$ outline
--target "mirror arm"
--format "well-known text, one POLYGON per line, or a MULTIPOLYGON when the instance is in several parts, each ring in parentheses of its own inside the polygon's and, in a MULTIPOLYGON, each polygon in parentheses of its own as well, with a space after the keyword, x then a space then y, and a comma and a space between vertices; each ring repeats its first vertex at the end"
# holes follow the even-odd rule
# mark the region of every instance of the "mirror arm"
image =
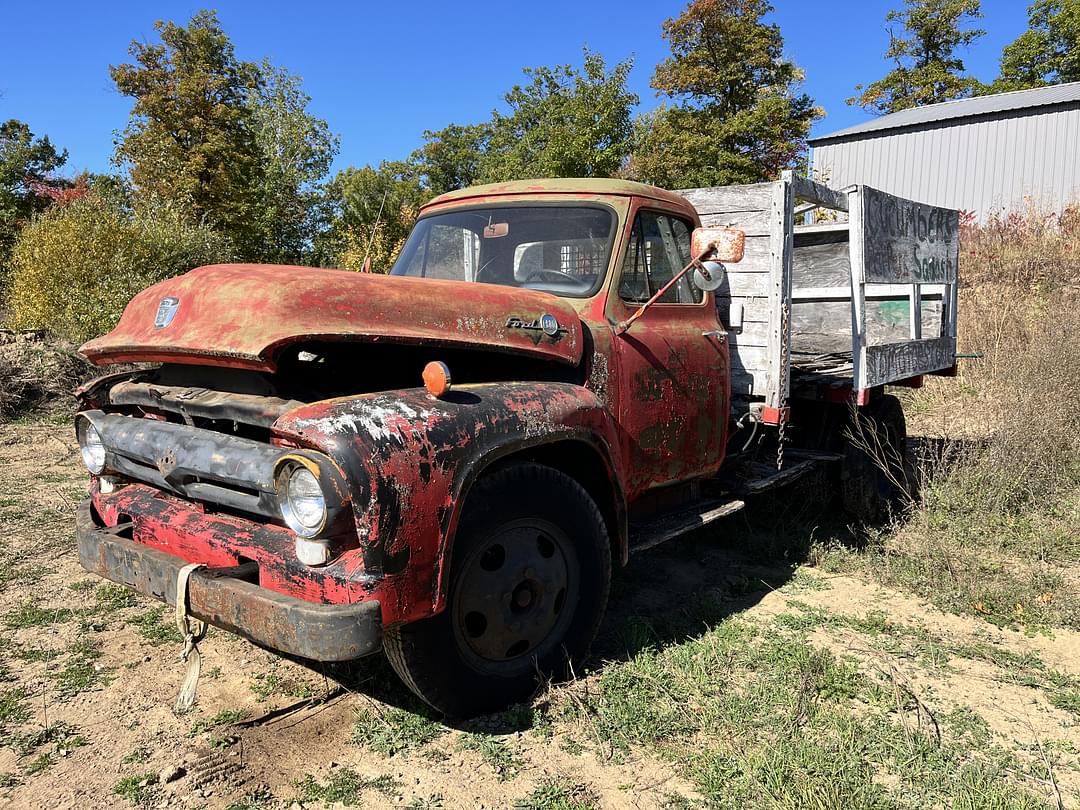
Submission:
POLYGON ((616 336, 624 334, 636 320, 640 318, 648 308, 655 303, 684 276, 692 269, 698 268, 705 278, 710 278, 710 272, 702 263, 713 251, 713 246, 711 245, 698 256, 694 258, 678 273, 667 283, 645 302, 628 318, 618 323, 613 329, 616 336))

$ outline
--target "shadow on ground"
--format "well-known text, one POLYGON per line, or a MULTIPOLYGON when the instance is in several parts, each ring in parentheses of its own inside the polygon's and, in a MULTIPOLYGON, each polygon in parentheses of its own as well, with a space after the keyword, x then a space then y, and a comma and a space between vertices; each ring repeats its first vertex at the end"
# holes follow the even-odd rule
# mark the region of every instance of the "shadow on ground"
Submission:
MULTIPOLYGON (((859 540, 844 523, 841 509, 827 493, 831 490, 824 477, 808 477, 771 495, 758 496, 740 513, 632 557, 628 565, 615 573, 609 604, 587 668, 590 673, 629 659, 645 648, 665 648, 705 634, 721 622, 756 605, 768 592, 783 587, 818 542, 830 540, 853 544, 859 540)), ((421 702, 401 683, 382 654, 338 667, 309 664, 338 682, 344 690, 355 691, 462 730, 501 734, 530 729, 533 723, 533 708, 526 706, 467 721, 450 723, 421 702)))

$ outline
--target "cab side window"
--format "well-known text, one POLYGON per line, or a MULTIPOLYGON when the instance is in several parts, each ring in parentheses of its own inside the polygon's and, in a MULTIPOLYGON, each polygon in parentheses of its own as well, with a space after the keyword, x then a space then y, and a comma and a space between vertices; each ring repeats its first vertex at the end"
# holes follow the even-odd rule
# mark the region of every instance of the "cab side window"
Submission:
MULTIPOLYGON (((620 298, 629 303, 643 303, 668 283, 690 260, 690 227, 685 221, 666 215, 642 210, 635 218, 623 265, 619 286, 620 298)), ((698 304, 703 300, 703 293, 694 286, 688 273, 663 294, 658 303, 698 304)))

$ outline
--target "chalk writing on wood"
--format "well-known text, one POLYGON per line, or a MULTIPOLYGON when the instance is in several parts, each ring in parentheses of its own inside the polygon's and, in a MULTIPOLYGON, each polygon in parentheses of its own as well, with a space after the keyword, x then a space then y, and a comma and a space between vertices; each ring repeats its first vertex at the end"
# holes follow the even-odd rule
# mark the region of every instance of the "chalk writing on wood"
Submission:
POLYGON ((959 215, 957 211, 914 202, 863 186, 860 194, 863 207, 863 249, 866 281, 884 283, 945 283, 955 281, 959 252, 959 215))

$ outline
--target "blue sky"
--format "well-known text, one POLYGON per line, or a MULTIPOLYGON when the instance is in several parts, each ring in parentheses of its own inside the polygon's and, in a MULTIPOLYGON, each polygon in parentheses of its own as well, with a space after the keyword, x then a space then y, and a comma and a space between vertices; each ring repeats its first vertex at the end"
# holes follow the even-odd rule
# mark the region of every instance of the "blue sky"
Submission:
MULTIPOLYGON (((19 118, 70 152, 68 171, 109 169, 114 133, 125 125, 131 102, 114 91, 107 65, 126 61, 129 41, 154 39, 154 19, 185 21, 200 7, 215 8, 241 59, 268 58, 302 77, 314 113, 326 119, 342 141, 335 168, 406 157, 420 143, 423 130, 486 119, 526 66, 579 63, 584 45, 603 54, 610 64, 632 55, 636 63, 629 83, 647 110, 658 102, 648 83, 655 65, 667 55, 660 24, 685 8, 682 2, 547 0, 539 2, 450 4, 415 1, 406 3, 237 1, 208 2, 55 2, 43 6, 23 0, 0 0, 0 30, 6 31, 0 55, 0 119, 19 118)), ((881 57, 888 43, 884 17, 903 0, 773 0, 788 55, 807 72, 805 88, 828 113, 813 129, 818 135, 866 120, 868 114, 844 104, 856 83, 876 80, 889 69, 881 57)), ((963 55, 969 71, 985 81, 995 77, 1001 49, 1026 28, 1026 0, 983 0, 983 37, 963 55)))

